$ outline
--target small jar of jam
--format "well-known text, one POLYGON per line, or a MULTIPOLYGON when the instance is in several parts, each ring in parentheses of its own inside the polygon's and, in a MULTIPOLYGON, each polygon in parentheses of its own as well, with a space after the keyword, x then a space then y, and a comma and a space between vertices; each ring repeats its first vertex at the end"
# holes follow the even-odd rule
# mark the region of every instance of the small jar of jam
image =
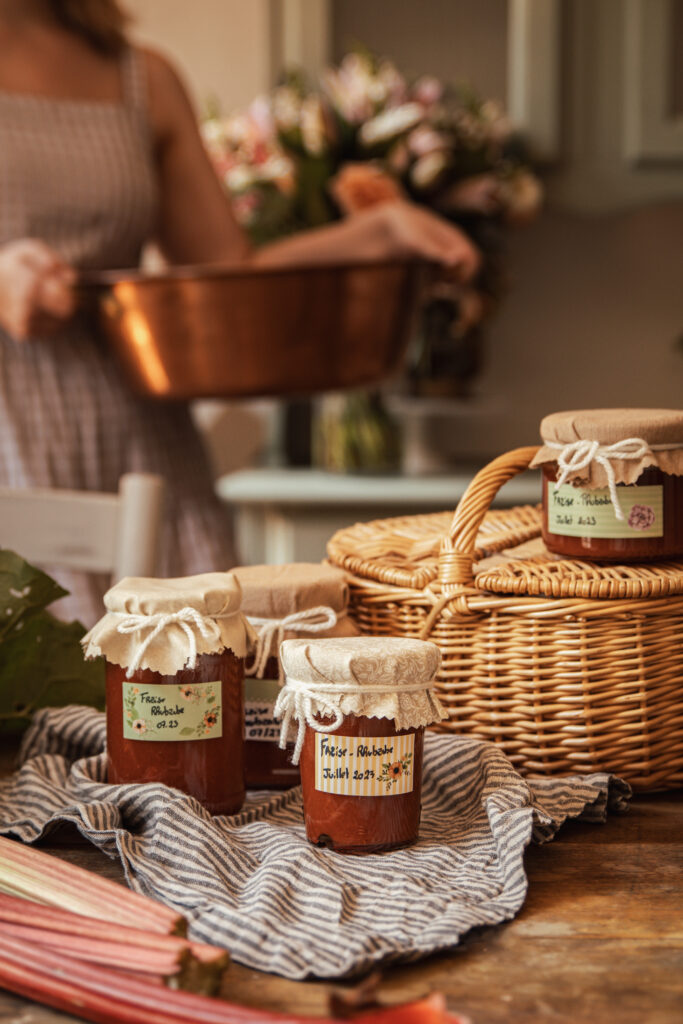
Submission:
POLYGON ((179 579, 124 578, 107 592, 104 601, 107 612, 83 640, 86 657, 105 656, 106 664, 107 771, 110 784, 158 782, 183 791, 196 798, 212 815, 237 813, 244 799, 243 688, 244 664, 250 630, 240 611, 240 587, 232 573, 212 573, 179 579))
POLYGON ((305 636, 329 637, 357 635, 358 629, 347 614, 348 590, 343 571, 325 564, 295 563, 276 566, 269 565, 242 567, 233 570, 242 588, 242 610, 256 633, 255 647, 245 666, 245 740, 246 784, 248 789, 285 789, 300 784, 299 766, 292 763, 293 744, 280 748, 280 724, 273 714, 283 679, 278 653, 282 640, 305 636))
POLYGON ((440 664, 440 652, 435 643, 385 636, 314 640, 286 640, 280 650, 286 681, 278 699, 275 712, 283 718, 281 742, 285 742, 293 719, 299 723, 293 760, 300 761, 306 836, 311 843, 345 854, 375 853, 405 847, 417 841, 420 818, 424 727, 447 716, 431 688, 440 664))
POLYGON ((543 538, 547 549, 569 558, 621 563, 683 558, 683 410, 605 409, 556 413, 545 418, 540 425, 543 445, 531 464, 543 469, 543 538))

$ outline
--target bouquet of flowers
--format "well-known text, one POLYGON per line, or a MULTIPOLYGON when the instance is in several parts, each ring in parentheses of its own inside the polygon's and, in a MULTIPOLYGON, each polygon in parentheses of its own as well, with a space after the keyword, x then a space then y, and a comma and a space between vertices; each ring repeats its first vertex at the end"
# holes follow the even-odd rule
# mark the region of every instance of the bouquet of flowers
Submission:
POLYGON ((409 374, 415 392, 460 394, 477 367, 479 327, 494 308, 502 288, 500 248, 506 226, 532 219, 541 202, 541 185, 531 170, 524 147, 497 102, 481 99, 469 88, 451 88, 429 75, 410 83, 392 62, 358 50, 345 56, 338 67, 328 68, 314 86, 295 73, 267 96, 257 98, 245 112, 221 119, 214 111, 203 123, 204 142, 233 201, 237 217, 256 245, 308 228, 318 226, 387 200, 404 197, 430 208, 459 225, 482 251, 482 268, 475 281, 465 286, 445 278, 437 279, 423 312, 420 336, 414 349, 409 374))

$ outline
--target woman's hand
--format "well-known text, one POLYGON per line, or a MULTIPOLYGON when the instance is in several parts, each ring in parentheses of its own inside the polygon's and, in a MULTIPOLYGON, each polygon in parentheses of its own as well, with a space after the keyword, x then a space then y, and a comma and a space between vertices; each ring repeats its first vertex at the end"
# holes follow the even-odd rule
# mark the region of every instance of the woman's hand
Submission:
POLYGON ((419 257, 439 264, 451 272, 452 276, 463 282, 471 280, 480 268, 481 256, 479 251, 462 230, 425 208, 402 199, 389 202, 383 202, 366 213, 378 219, 386 237, 387 257, 419 257))
POLYGON ((391 199, 363 209, 338 222, 291 236, 257 250, 253 258, 255 264, 265 266, 308 265, 354 261, 379 261, 408 258, 420 258, 440 265, 448 277, 464 283, 472 279, 481 266, 481 254, 464 232, 441 217, 424 208, 402 199, 391 199))
POLYGON ((0 247, 0 323, 16 340, 24 340, 31 336, 50 333, 58 329, 74 313, 76 301, 72 286, 75 280, 75 272, 45 243, 32 239, 20 239, 0 247))

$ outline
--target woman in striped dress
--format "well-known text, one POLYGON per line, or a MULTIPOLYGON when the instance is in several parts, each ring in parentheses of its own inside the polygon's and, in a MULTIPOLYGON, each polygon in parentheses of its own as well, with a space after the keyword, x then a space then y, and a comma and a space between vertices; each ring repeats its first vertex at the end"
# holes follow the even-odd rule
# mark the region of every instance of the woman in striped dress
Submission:
MULTIPOLYGON (((157 404, 137 398, 128 389, 108 351, 77 312, 73 286, 78 270, 137 267, 144 244, 154 240, 170 263, 202 264, 244 261, 279 263, 419 254, 453 266, 464 278, 476 269, 477 255, 460 231, 408 203, 397 202, 362 213, 345 222, 280 242, 252 256, 201 143, 192 107, 172 67, 158 54, 130 46, 125 35, 126 19, 115 0, 0 0, 0 485, 17 487, 38 486, 115 491, 121 474, 132 470, 161 473, 169 490, 161 575, 178 575, 230 567, 233 557, 226 517, 214 496, 208 462, 186 406, 157 404)), ((75 615, 88 625, 100 616, 104 579, 55 572, 73 595, 61 602, 63 615, 75 615)))

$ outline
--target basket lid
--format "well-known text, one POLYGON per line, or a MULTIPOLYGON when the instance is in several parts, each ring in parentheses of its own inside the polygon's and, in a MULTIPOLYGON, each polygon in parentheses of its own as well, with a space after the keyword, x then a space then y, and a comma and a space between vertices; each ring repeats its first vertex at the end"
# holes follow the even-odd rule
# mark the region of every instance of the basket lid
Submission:
MULTIPOLYGON (((438 557, 442 540, 447 535, 453 519, 453 511, 407 516, 356 524, 336 532, 327 544, 328 560, 355 576, 387 584, 421 590, 438 577, 439 567, 438 557)), ((477 560, 541 534, 541 513, 538 507, 520 506, 509 509, 489 511, 484 518, 477 537, 475 556, 477 560)))
POLYGON ((683 562, 671 562, 622 565, 614 564, 606 565, 585 561, 557 558, 549 553, 540 539, 513 547, 486 559, 477 566, 474 584, 476 588, 484 592, 509 595, 616 600, 628 599, 659 598, 683 594, 683 562))

